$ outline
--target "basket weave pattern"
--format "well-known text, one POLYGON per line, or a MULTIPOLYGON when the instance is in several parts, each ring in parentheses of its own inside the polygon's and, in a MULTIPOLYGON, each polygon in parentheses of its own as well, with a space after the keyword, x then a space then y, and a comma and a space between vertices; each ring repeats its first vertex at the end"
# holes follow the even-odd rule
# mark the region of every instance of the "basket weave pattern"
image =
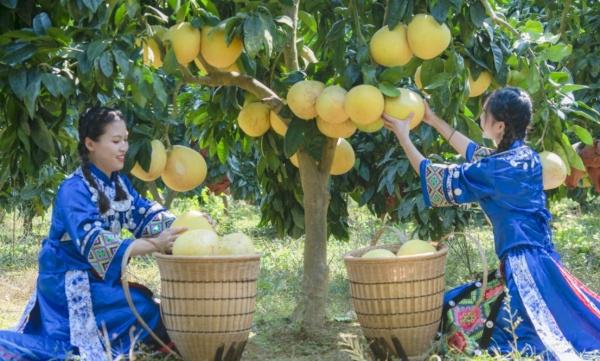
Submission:
POLYGON ((384 248, 396 253, 400 244, 367 247, 348 253, 344 259, 347 270, 352 302, 365 337, 377 339, 384 338, 390 351, 395 353, 391 337, 397 337, 409 358, 419 357, 428 351, 436 334, 442 314, 443 298, 445 287, 445 266, 448 249, 446 245, 440 245, 436 253, 430 255, 401 257, 385 259, 366 259, 360 258, 364 253, 376 248, 384 248))
POLYGON ((194 360, 211 361, 227 354, 237 355, 228 359, 239 359, 251 328, 256 302, 257 284, 260 256, 216 257, 180 257, 161 254, 155 254, 161 277, 161 313, 169 335, 185 360, 194 360))

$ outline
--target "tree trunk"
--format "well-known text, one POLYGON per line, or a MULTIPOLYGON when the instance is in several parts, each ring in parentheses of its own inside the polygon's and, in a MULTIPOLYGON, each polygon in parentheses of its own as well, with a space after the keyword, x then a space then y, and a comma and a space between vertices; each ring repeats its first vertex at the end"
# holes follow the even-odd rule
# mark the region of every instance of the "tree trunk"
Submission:
POLYGON ((329 173, 329 169, 324 172, 320 170, 316 162, 306 152, 299 152, 300 175, 304 196, 303 200, 305 224, 305 235, 302 292, 294 313, 294 318, 299 320, 303 331, 309 334, 315 334, 321 329, 326 317, 326 308, 328 288, 327 243, 327 213, 330 200, 330 195, 327 188, 329 173))

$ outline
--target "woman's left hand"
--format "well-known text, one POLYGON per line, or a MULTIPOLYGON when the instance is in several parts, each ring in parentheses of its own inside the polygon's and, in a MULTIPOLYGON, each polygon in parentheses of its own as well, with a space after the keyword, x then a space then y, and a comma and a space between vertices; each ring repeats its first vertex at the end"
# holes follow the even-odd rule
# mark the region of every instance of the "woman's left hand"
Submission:
POLYGON ((395 133, 397 137, 401 138, 404 137, 408 137, 410 130, 410 123, 414 116, 414 112, 411 112, 406 119, 398 119, 387 114, 383 113, 382 117, 384 120, 384 126, 388 129, 395 133))

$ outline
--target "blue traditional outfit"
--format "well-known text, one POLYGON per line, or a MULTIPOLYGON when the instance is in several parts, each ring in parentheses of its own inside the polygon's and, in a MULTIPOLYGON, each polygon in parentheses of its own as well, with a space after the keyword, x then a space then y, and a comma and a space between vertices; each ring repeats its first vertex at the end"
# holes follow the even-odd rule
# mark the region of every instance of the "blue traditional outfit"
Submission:
MULTIPOLYGON (((126 301, 120 281, 122 256, 134 240, 120 238, 122 228, 126 228, 137 238, 155 236, 170 226, 175 217, 158 204, 144 199, 136 192, 127 178, 116 172, 109 177, 91 163, 90 172, 98 187, 111 200, 107 213, 101 214, 98 207, 99 192, 88 183, 80 167, 60 185, 54 205, 49 235, 43 242, 39 257, 39 272, 35 290, 15 330, 0 332, 0 360, 63 360, 78 353, 83 360, 95 361, 108 359, 102 331, 105 327, 114 355, 127 353, 132 343, 129 332, 132 326, 136 326, 138 339, 145 340, 149 337, 138 324, 126 301), (115 201, 117 181, 127 196, 125 200, 115 201)), ((159 307, 148 289, 139 286, 131 289, 132 299, 141 315, 148 325, 159 332, 164 330, 160 317, 159 307)))
POLYGON ((479 296, 480 282, 465 284, 447 292, 444 298, 444 317, 442 326, 447 338, 447 344, 461 351, 478 354, 483 351, 507 353, 517 350, 532 355, 537 354, 548 360, 580 360, 582 353, 600 350, 600 297, 569 273, 562 264, 553 244, 550 226, 551 215, 546 208, 546 197, 543 189, 541 164, 538 154, 521 141, 517 141, 505 152, 496 152, 473 143, 468 146, 465 163, 449 165, 435 164, 426 159, 420 165, 423 196, 427 205, 436 207, 478 202, 492 223, 496 253, 500 260, 500 272, 491 275, 490 287, 486 290, 483 305, 476 305, 475 300, 479 296), (515 321, 515 313, 521 320, 514 330, 510 320, 515 321), (504 306, 501 301, 503 294, 509 297, 504 306), (490 303, 485 301, 493 299, 499 301, 490 303))

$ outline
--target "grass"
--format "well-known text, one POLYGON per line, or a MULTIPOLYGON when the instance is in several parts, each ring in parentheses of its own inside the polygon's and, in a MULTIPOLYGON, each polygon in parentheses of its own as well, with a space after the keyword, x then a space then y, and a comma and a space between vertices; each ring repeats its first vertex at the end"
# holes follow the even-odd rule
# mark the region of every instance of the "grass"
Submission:
MULTIPOLYGON (((367 245, 381 223, 363 208, 351 205, 351 238, 347 243, 332 239, 328 245, 330 281, 326 328, 317 338, 299 334, 297 325, 290 319, 301 284, 303 239, 277 238, 271 228, 257 228, 259 213, 255 207, 230 200, 227 209, 221 197, 205 197, 203 209, 209 212, 217 222, 220 235, 238 230, 255 238, 257 247, 263 254, 259 279, 257 305, 252 332, 242 360, 332 360, 370 360, 368 348, 353 314, 342 256, 350 251, 367 245)), ((0 329, 11 327, 19 319, 22 309, 33 289, 37 270, 37 250, 48 229, 49 214, 45 217, 34 220, 32 232, 23 235, 20 222, 9 214, 5 216, 0 228, 0 286, 3 291, 0 297, 0 329)), ((600 289, 600 251, 594 245, 600 243, 600 202, 597 198, 588 211, 583 212, 575 202, 567 200, 554 205, 551 210, 555 217, 554 226, 555 243, 567 267, 580 279, 594 290, 600 289)), ((475 247, 467 242, 454 241, 449 254, 447 272, 447 286, 451 287, 469 279, 471 273, 481 270, 481 263, 475 247)), ((140 281, 158 293, 160 288, 157 268, 151 259, 147 257, 134 260, 130 267, 133 281, 140 281)), ((487 227, 469 229, 469 233, 479 238, 484 246, 491 268, 496 264, 491 230, 487 227)), ((190 200, 176 201, 174 208, 176 213, 195 207, 190 200)), ((138 352, 138 360, 163 360, 163 358, 142 351, 138 352)), ((379 243, 394 243, 394 232, 386 232, 379 243)), ((485 356, 477 360, 496 360, 500 357, 485 356)), ((461 359, 461 355, 446 355, 446 359, 461 359)), ((408 224, 402 231, 411 231, 408 224)))

